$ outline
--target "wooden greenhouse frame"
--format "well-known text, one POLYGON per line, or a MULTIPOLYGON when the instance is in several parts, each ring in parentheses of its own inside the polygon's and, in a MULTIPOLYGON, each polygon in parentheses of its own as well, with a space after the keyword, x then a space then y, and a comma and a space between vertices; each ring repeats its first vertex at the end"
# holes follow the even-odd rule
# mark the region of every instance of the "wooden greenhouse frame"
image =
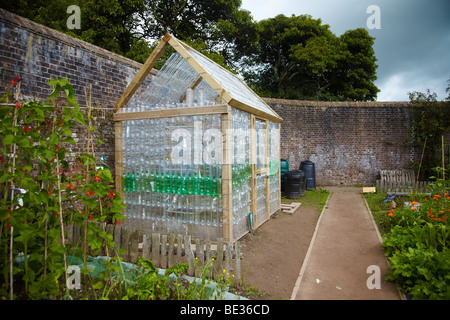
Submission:
POLYGON ((170 34, 166 33, 140 70, 135 76, 114 107, 115 134, 116 138, 115 152, 115 167, 116 189, 122 193, 123 159, 122 132, 122 122, 130 120, 152 119, 199 115, 220 115, 221 119, 222 141, 222 162, 221 166, 222 172, 222 238, 228 242, 234 242, 243 235, 233 235, 232 164, 232 137, 230 137, 231 125, 231 109, 235 108, 250 114, 250 129, 251 183, 251 210, 254 230, 269 219, 271 215, 281 208, 281 194, 278 190, 278 204, 272 213, 269 204, 270 199, 269 180, 269 122, 276 124, 278 132, 278 158, 276 174, 280 183, 279 157, 280 153, 279 127, 282 119, 240 79, 225 69, 216 64, 170 34), (173 48, 198 74, 198 79, 189 85, 194 89, 203 79, 217 93, 216 104, 207 106, 187 107, 172 109, 121 113, 120 109, 127 104, 169 46, 173 48), (197 59, 198 55, 206 59, 229 77, 233 77, 234 81, 238 81, 247 95, 254 95, 250 98, 255 101, 256 105, 233 95, 224 83, 216 79, 197 59), (257 168, 255 122, 265 124, 266 131, 265 135, 266 143, 265 153, 266 161, 263 168, 257 168), (267 213, 264 217, 256 217, 257 205, 257 197, 256 182, 258 175, 265 175, 266 179, 265 194, 267 213))

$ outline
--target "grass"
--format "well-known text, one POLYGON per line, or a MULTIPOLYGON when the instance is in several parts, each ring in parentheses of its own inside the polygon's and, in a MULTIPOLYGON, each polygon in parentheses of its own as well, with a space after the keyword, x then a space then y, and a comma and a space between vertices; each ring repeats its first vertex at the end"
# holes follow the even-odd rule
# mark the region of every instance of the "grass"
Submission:
POLYGON ((321 188, 312 190, 308 191, 305 191, 305 196, 298 199, 289 199, 283 196, 281 202, 284 204, 290 204, 293 202, 301 202, 302 206, 312 208, 320 213, 325 205, 328 198, 330 192, 324 189, 321 188))

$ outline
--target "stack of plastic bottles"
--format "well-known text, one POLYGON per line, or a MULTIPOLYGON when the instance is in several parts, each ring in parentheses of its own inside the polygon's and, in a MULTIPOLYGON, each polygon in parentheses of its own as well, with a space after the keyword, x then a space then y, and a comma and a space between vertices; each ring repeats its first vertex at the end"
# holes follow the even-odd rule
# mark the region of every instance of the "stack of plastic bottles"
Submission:
POLYGON ((270 201, 270 212, 272 213, 278 210, 279 206, 281 190, 279 173, 280 169, 280 162, 279 147, 280 131, 279 124, 270 122, 269 125, 269 179, 270 201))
POLYGON ((212 237, 222 233, 222 183, 221 178, 222 166, 218 164, 206 164, 195 159, 196 155, 192 154, 191 158, 182 163, 175 163, 173 159, 172 148, 180 142, 172 140, 172 133, 177 129, 183 129, 193 138, 195 134, 195 127, 199 126, 205 130, 212 128, 221 129, 221 120, 220 115, 207 115, 203 116, 193 116, 137 120, 123 121, 123 169, 122 184, 124 193, 126 224, 152 232, 175 233, 212 237))
POLYGON ((251 187, 252 169, 250 163, 250 114, 232 108, 232 126, 234 139, 233 142, 232 184, 233 196, 232 202, 233 206, 233 234, 236 239, 249 231, 248 215, 251 211, 251 187))

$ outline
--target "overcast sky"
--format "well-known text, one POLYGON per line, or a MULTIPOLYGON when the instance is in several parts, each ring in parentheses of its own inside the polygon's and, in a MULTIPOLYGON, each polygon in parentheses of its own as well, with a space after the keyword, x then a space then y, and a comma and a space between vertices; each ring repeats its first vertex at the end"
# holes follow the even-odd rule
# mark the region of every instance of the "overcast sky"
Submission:
POLYGON ((447 96, 445 92, 450 76, 450 0, 297 0, 242 0, 242 8, 250 11, 256 21, 273 17, 280 13, 286 16, 308 14, 316 19, 320 18, 323 24, 328 24, 332 32, 339 36, 347 30, 363 27, 367 29, 372 36, 376 38, 374 48, 378 66, 377 73, 378 79, 375 83, 380 90, 377 101, 409 101, 408 92, 415 91, 425 92, 428 88, 438 95, 438 100, 443 100, 447 96), (377 5, 380 10, 380 29, 368 29, 367 21, 374 13, 367 13, 367 8, 371 5, 377 5))

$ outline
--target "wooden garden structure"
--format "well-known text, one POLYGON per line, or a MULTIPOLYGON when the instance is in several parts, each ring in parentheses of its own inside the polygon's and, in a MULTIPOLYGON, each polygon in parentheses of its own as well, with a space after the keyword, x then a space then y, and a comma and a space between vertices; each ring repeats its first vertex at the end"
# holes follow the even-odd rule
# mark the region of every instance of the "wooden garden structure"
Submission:
POLYGON ((126 204, 124 224, 146 232, 166 234, 186 234, 194 238, 223 239, 227 242, 234 242, 269 219, 281 207, 280 180, 280 117, 238 77, 173 36, 166 34, 126 89, 114 108, 116 148, 115 165, 116 185, 126 204), (146 78, 170 45, 175 51, 151 80, 146 78))

